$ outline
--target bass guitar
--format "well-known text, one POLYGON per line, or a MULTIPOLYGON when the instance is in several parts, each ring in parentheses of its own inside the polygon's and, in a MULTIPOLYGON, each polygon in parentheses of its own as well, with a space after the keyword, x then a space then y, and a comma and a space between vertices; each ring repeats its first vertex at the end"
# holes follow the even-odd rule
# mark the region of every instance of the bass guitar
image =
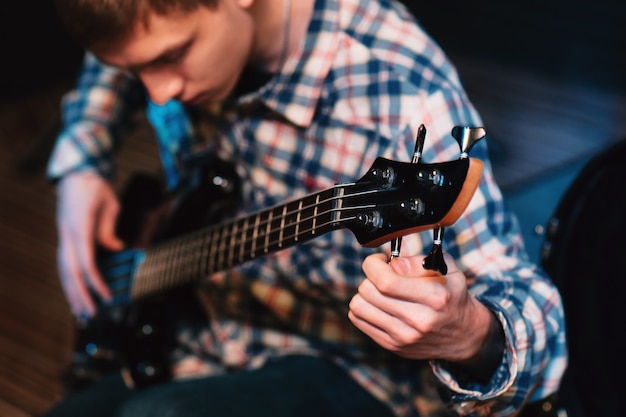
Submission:
MULTIPOLYGON (((440 163, 424 163, 420 160, 426 129, 421 125, 412 162, 400 162, 379 157, 358 181, 342 184, 239 218, 214 222, 221 214, 234 212, 241 189, 234 167, 224 161, 213 161, 205 168, 200 186, 182 200, 167 229, 153 245, 99 255, 99 267, 114 295, 110 303, 100 305, 96 316, 81 323, 77 331, 73 363, 70 370, 73 388, 79 388, 101 377, 104 372, 123 369, 134 386, 141 387, 170 378, 166 356, 174 341, 168 340, 176 321, 201 315, 199 306, 189 302, 194 283, 212 274, 260 257, 300 244, 335 230, 349 229, 363 247, 376 247, 391 241, 398 244, 403 235, 435 229, 435 244, 425 264, 426 268, 437 269, 446 274, 439 239, 444 228, 453 224, 467 207, 480 181, 483 162, 467 156, 473 144, 486 134, 483 128, 456 127, 451 131, 461 150, 459 159, 440 163), (199 219, 210 226, 198 227, 188 219, 199 219)), ((151 178, 140 176, 134 179, 126 194, 142 203, 144 207, 128 211, 126 204, 118 226, 125 239, 138 233, 139 218, 160 204, 159 188, 151 178)))

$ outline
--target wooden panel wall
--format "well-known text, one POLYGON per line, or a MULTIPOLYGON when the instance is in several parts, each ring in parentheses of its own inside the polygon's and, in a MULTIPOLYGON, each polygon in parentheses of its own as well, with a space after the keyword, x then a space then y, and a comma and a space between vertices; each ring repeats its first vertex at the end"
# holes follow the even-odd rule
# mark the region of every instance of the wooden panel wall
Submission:
MULTIPOLYGON (((53 187, 45 180, 43 169, 56 126, 60 96, 67 86, 61 85, 0 104, 0 417, 36 417, 63 396, 62 375, 69 363, 72 350, 73 321, 59 283, 56 267, 55 195, 53 187)), ((145 124, 140 124, 140 128, 129 138, 120 153, 119 184, 123 184, 132 170, 141 169, 156 172, 158 163, 151 133, 145 124)))

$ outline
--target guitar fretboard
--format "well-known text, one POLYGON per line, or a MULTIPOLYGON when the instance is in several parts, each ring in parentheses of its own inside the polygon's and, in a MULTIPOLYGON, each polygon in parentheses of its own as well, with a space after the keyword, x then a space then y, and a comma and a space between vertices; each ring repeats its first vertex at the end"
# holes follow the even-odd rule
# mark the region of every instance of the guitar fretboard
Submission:
POLYGON ((318 236, 339 228, 340 221, 348 219, 350 215, 342 212, 341 196, 348 185, 344 184, 291 202, 261 211, 255 214, 187 234, 170 241, 156 245, 147 250, 145 260, 140 267, 132 285, 132 298, 138 298, 154 292, 176 287, 268 254, 299 244, 318 236))

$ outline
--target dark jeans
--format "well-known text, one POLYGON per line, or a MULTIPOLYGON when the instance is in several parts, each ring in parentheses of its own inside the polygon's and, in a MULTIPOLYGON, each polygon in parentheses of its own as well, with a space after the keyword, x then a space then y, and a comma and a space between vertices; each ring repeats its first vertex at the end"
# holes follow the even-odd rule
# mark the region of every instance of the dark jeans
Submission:
POLYGON ((161 384, 138 390, 131 390, 126 387, 119 375, 110 376, 67 399, 51 410, 45 417, 196 417, 252 417, 256 416, 281 417, 313 417, 352 416, 393 417, 390 409, 378 401, 348 376, 343 370, 323 359, 305 356, 292 356, 269 361, 262 369, 238 372, 207 378, 161 384))

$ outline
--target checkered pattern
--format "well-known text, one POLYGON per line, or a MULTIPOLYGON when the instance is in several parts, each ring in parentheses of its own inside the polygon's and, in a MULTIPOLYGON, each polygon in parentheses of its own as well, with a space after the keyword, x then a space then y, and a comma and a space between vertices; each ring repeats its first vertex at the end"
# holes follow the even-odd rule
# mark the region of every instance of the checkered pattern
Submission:
MULTIPOLYGON (((346 369, 356 380, 400 416, 440 416, 450 412, 449 405, 460 415, 506 416, 530 397, 537 399, 554 391, 567 362, 563 312, 559 295, 544 273, 527 259, 516 218, 505 207, 487 161, 481 184, 464 215, 444 233, 444 249, 453 255, 471 282, 471 291, 499 317, 506 333, 507 349, 499 369, 487 387, 476 384, 460 386, 453 373, 440 363, 404 360, 381 349, 355 329, 346 318, 348 302, 362 280, 361 263, 366 254, 389 248, 363 249, 349 232, 335 232, 301 245, 208 277, 202 291, 209 318, 209 326, 183 329, 175 368, 180 378, 192 373, 214 373, 258 367, 269 357, 297 353, 323 355, 346 369), (435 388, 443 383, 447 391, 435 388)), ((460 149, 449 133, 455 125, 481 126, 482 122, 466 96, 452 65, 434 42, 420 28, 402 6, 391 0, 316 0, 314 15, 301 49, 290 56, 280 72, 263 87, 238 99, 232 106, 225 109, 214 126, 209 148, 238 163, 245 185, 243 213, 255 210, 361 177, 378 156, 410 161, 417 129, 422 122, 428 130, 423 159, 429 163, 456 159, 460 149)), ((77 89, 67 95, 64 102, 64 129, 60 135, 47 174, 53 179, 77 170, 91 169, 112 176, 111 153, 117 133, 122 132, 121 116, 125 113, 126 94, 134 83, 128 77, 88 56, 77 89)), ((196 128, 181 103, 171 102, 161 107, 148 103, 147 113, 156 130, 169 186, 175 189, 186 175, 180 162, 199 148, 196 128)), ((432 244, 432 233, 404 237, 401 255, 427 252, 432 244)), ((482 140, 471 152, 473 157, 486 160, 486 144, 482 140)))

